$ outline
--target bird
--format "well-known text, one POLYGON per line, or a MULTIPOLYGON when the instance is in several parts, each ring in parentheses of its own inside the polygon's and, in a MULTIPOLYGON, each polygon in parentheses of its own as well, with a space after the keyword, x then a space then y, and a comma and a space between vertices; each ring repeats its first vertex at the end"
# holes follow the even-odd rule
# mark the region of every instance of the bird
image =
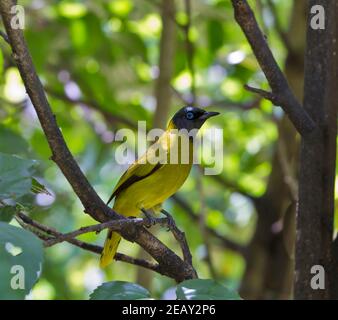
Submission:
MULTIPOLYGON (((152 144, 140 158, 135 161, 123 174, 116 185, 107 203, 108 206, 115 197, 114 204, 112 208, 115 212, 127 217, 138 217, 142 212, 151 224, 157 221, 153 215, 162 212, 168 219, 168 224, 173 222, 172 218, 168 212, 162 209, 162 203, 167 199, 176 193, 186 180, 191 170, 193 162, 193 137, 206 121, 207 119, 220 114, 217 112, 213 112, 192 106, 185 106, 176 112, 169 122, 167 128, 154 144, 152 144), (183 143, 185 139, 188 143, 183 143), (176 162, 171 160, 176 158, 176 162)), ((112 262, 122 237, 116 232, 109 229, 100 258, 100 267, 105 268, 112 262)))

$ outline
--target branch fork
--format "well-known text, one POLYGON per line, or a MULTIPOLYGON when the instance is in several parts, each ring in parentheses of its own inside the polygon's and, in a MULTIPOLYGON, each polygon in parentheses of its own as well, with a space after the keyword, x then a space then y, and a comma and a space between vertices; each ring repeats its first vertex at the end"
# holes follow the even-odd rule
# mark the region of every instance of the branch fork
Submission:
MULTIPOLYGON (((126 240, 133 242, 133 232, 137 232, 137 228, 146 226, 148 222, 146 219, 136 218, 111 221, 89 226, 83 227, 71 232, 64 234, 48 226, 42 224, 32 219, 23 213, 21 212, 17 214, 16 219, 23 228, 28 229, 38 236, 43 242, 45 248, 51 247, 59 243, 68 242, 83 249, 99 254, 101 254, 103 248, 99 246, 94 245, 80 241, 76 237, 86 233, 93 232, 97 233, 107 228, 123 233, 126 240)), ((188 266, 186 267, 189 271, 189 267, 194 271, 196 278, 197 274, 192 265, 192 258, 189 247, 186 240, 184 232, 180 231, 175 224, 168 224, 168 218, 161 219, 161 224, 166 225, 167 220, 167 225, 180 245, 183 255, 184 261, 188 266)), ((114 258, 115 260, 122 261, 149 269, 164 275, 171 276, 161 264, 157 264, 143 259, 138 259, 119 253, 117 253, 114 258)))
POLYGON ((246 37, 261 68, 265 75, 272 90, 272 92, 268 92, 263 90, 246 86, 246 89, 259 95, 271 101, 276 105, 280 106, 289 117, 291 121, 297 130, 303 137, 306 136, 315 130, 316 124, 300 103, 298 102, 287 81, 283 73, 277 63, 257 22, 253 12, 247 1, 248 0, 231 0, 234 10, 235 19, 241 28, 246 37))

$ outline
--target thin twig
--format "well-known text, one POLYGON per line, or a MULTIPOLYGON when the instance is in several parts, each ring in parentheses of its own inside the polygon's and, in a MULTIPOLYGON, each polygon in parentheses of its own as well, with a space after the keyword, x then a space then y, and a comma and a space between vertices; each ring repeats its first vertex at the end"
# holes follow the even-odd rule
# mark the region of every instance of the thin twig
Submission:
POLYGON ((192 265, 192 256, 186 239, 185 234, 185 233, 181 231, 177 228, 173 228, 171 231, 173 234, 175 238, 179 243, 183 254, 184 260, 185 261, 189 264, 192 265))
MULTIPOLYGON (((181 248, 183 255, 184 261, 185 261, 190 265, 192 265, 192 256, 186 239, 185 235, 186 234, 177 228, 176 223, 173 224, 169 225, 168 223, 167 225, 168 229, 171 231, 174 237, 178 242, 181 248)), ((165 210, 162 210, 162 212, 170 216, 165 210)), ((169 222, 168 218, 166 221, 167 223, 169 222)))
POLYGON ((271 101, 272 102, 276 104, 278 103, 278 97, 272 92, 266 91, 262 89, 252 87, 246 84, 244 87, 246 90, 259 95, 264 98, 271 101))
MULTIPOLYGON (((61 242, 74 238, 85 233, 94 232, 98 233, 99 232, 103 230, 108 228, 114 231, 118 231, 120 228, 120 223, 122 223, 118 220, 112 220, 114 221, 109 221, 104 223, 88 226, 86 227, 82 227, 77 230, 64 234, 61 236, 51 240, 45 243, 45 247, 49 247, 61 242)), ((144 220, 139 218, 134 218, 136 219, 131 219, 129 220, 131 224, 144 225, 146 224, 144 220)), ((124 224, 127 221, 123 221, 124 224)))

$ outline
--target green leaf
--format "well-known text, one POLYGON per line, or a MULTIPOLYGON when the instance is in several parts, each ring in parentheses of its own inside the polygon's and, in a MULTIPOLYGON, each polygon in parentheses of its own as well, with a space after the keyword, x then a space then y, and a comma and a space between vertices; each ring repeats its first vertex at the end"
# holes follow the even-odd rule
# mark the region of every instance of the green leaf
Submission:
POLYGON ((0 222, 0 295, 0 299, 24 299, 38 279, 40 273, 43 260, 43 248, 41 240, 40 240, 29 231, 13 226, 3 222, 0 222))
POLYGON ((51 196, 51 193, 47 190, 45 186, 43 185, 38 181, 34 178, 32 178, 32 184, 31 191, 35 194, 45 194, 51 196))
POLYGON ((36 161, 24 159, 11 155, 0 153, 0 199, 17 198, 21 196, 30 192, 32 184, 31 179, 36 161))
POLYGON ((183 300, 239 300, 241 299, 237 292, 231 290, 219 283, 213 280, 207 279, 196 279, 192 280, 187 280, 181 283, 177 287, 176 294, 178 299, 183 300))
POLYGON ((10 222, 15 214, 16 214, 17 210, 15 206, 12 206, 7 205, 0 207, 0 221, 6 222, 10 222))
POLYGON ((0 127, 0 152, 4 153, 13 154, 19 154, 21 155, 27 153, 29 147, 27 141, 14 131, 2 125, 0 127))
POLYGON ((102 285, 96 288, 90 296, 90 300, 131 300, 146 299, 150 297, 149 291, 137 284, 121 281, 114 281, 110 282, 104 283, 102 285))

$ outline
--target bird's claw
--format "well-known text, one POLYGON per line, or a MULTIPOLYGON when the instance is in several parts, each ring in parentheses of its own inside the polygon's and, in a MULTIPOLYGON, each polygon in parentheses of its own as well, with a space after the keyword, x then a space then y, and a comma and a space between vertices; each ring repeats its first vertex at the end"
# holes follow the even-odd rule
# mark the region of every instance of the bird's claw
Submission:
POLYGON ((170 231, 176 228, 176 224, 173 218, 167 211, 163 210, 161 212, 166 216, 167 224, 167 231, 170 231))
POLYGON ((144 213, 145 217, 145 221, 146 221, 145 225, 148 229, 149 228, 154 225, 158 223, 158 219, 152 216, 147 210, 143 209, 142 210, 143 214, 144 213))
POLYGON ((158 223, 158 219, 150 216, 151 217, 146 217, 146 227, 149 228, 152 226, 156 225, 158 223))
POLYGON ((149 228, 154 225, 158 224, 167 226, 167 231, 170 231, 176 228, 176 224, 173 218, 167 211, 163 210, 161 211, 165 216, 167 218, 156 218, 151 215, 147 210, 143 209, 142 210, 143 214, 144 212, 145 217, 145 221, 146 221, 145 225, 148 229, 149 228), (165 224, 164 222, 165 219, 165 224))

